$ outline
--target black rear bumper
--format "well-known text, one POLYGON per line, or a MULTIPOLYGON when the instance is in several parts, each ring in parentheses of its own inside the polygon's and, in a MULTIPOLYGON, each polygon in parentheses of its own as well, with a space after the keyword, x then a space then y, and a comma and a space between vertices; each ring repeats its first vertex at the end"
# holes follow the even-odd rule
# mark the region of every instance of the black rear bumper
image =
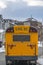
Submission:
POLYGON ((6 56, 6 61, 9 60, 31 60, 31 61, 39 59, 38 58, 38 56, 6 56))

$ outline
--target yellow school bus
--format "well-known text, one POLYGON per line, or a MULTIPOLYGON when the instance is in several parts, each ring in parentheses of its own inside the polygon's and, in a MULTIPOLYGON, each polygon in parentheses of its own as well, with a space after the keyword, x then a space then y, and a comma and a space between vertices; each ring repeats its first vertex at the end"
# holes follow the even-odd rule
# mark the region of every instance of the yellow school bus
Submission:
POLYGON ((6 60, 6 65, 13 64, 11 65, 16 65, 18 63, 22 63, 20 62, 25 63, 29 64, 27 65, 32 64, 36 65, 36 62, 38 58, 38 33, 36 28, 26 25, 16 25, 12 27, 10 27, 6 30, 5 37, 5 42, 6 40, 5 47, 6 52, 5 50, 6 60))

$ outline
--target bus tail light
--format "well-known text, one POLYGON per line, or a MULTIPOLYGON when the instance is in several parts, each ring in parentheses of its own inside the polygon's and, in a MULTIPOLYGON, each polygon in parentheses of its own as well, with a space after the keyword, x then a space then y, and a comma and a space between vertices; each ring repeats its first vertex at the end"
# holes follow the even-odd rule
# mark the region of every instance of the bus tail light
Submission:
POLYGON ((11 33, 9 32, 14 32, 14 28, 13 27, 9 27, 6 31, 6 32, 11 33))
POLYGON ((37 32, 37 29, 33 27, 30 27, 29 32, 37 32))

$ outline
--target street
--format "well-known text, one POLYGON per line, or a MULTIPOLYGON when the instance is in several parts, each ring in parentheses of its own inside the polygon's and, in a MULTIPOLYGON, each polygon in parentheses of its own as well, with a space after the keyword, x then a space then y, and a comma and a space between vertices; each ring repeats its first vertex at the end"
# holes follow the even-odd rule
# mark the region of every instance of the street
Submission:
POLYGON ((6 65, 5 62, 5 57, 4 53, 0 53, 0 65, 6 65))

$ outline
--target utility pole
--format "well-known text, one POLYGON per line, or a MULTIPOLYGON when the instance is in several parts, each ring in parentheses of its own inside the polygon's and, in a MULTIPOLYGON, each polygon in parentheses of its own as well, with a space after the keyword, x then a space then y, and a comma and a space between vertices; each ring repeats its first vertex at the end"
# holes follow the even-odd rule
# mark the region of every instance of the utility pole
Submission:
MULTIPOLYGON (((42 31, 41 35, 42 47, 42 56, 43 54, 43 23, 41 29, 42 31)), ((42 21, 43 22, 43 18, 42 21)))

